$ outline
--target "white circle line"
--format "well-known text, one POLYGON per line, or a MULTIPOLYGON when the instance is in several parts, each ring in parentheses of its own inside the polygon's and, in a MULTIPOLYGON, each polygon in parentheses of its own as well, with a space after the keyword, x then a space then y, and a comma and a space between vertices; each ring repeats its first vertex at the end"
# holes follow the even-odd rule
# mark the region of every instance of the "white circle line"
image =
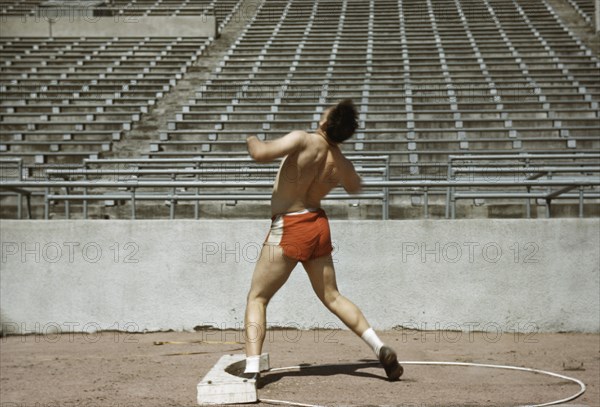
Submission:
MULTIPOLYGON (((454 366, 469 366, 510 370, 514 370, 531 372, 556 377, 578 384, 581 389, 573 395, 563 399, 540 404, 521 406, 516 407, 542 407, 560 404, 576 399, 586 391, 586 385, 581 380, 561 374, 543 370, 516 366, 487 364, 463 362, 417 361, 399 361, 403 365, 431 365, 454 366)), ((282 400, 262 399, 258 400, 267 403, 306 407, 325 407, 320 405, 310 404, 282 400)), ((324 364, 322 365, 290 366, 270 369, 268 372, 284 371, 291 370, 300 370, 319 367, 330 366, 336 366, 333 364, 324 364)))

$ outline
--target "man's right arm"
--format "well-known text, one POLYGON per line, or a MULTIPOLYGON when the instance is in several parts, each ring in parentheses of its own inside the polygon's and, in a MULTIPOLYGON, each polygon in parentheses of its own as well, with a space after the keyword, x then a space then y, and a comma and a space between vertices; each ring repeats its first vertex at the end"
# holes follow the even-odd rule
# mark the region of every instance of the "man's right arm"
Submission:
POLYGON ((305 132, 301 131, 293 131, 283 137, 270 141, 262 142, 255 136, 251 136, 247 138, 247 145, 250 156, 257 162, 268 162, 278 158, 283 157, 303 147, 305 142, 305 132))

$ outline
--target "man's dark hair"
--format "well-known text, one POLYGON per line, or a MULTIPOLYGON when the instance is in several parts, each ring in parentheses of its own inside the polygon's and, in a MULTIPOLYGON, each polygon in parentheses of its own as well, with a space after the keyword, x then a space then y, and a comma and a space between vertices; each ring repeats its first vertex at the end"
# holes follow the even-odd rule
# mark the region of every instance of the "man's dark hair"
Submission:
POLYGON ((355 105, 351 99, 345 99, 337 104, 336 106, 332 107, 328 115, 323 129, 330 140, 336 143, 341 143, 351 137, 358 127, 357 117, 358 115, 355 105))

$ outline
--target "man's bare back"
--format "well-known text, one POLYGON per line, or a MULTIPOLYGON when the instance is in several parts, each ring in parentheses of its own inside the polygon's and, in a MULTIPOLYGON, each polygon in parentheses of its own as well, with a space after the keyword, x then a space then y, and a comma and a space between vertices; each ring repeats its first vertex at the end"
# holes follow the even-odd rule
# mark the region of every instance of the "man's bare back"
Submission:
POLYGON ((284 156, 274 185, 271 203, 272 215, 292 212, 312 208, 319 208, 322 200, 333 188, 340 184, 350 193, 356 193, 360 191, 361 181, 352 164, 342 153, 337 144, 329 142, 325 135, 319 132, 315 133, 309 133, 302 131, 294 131, 285 136, 269 143, 264 143, 253 137, 248 138, 248 148, 251 155, 256 161, 268 161, 284 156))

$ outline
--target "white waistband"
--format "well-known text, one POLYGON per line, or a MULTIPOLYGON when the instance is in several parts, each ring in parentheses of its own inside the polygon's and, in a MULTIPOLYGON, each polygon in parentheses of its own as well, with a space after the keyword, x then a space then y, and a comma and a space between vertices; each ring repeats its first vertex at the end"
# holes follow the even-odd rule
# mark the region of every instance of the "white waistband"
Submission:
POLYGON ((293 215, 298 215, 307 213, 311 212, 315 212, 319 211, 319 208, 308 208, 298 211, 285 213, 279 214, 284 216, 293 215))

